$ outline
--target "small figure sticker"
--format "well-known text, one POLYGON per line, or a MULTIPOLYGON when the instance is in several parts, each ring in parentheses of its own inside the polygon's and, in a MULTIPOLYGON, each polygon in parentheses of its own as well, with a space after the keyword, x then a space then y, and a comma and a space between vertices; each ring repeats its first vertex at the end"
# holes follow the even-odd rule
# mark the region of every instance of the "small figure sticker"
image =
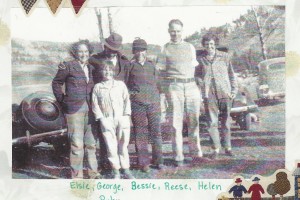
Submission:
POLYGON ((263 194, 265 193, 263 188, 259 183, 260 179, 257 177, 256 177, 252 180, 253 184, 250 187, 248 191, 248 193, 251 193, 252 191, 251 200, 261 200, 261 193, 263 194))
POLYGON ((236 185, 232 187, 229 191, 229 193, 233 192, 233 195, 235 199, 240 200, 242 199, 243 195, 243 193, 247 193, 247 189, 242 185, 242 181, 241 178, 237 178, 235 182, 236 184, 236 185))

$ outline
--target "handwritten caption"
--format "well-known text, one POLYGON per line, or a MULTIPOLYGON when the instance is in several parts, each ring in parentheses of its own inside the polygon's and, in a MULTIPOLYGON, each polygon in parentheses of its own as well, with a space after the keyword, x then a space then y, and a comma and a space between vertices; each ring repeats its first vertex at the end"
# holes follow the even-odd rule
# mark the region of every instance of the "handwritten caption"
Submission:
POLYGON ((119 194, 126 191, 134 192, 141 191, 163 191, 167 192, 174 191, 206 191, 211 190, 222 191, 222 186, 214 183, 210 181, 195 181, 192 183, 176 183, 171 181, 167 181, 157 182, 132 180, 132 181, 120 183, 110 183, 105 181, 101 181, 95 182, 80 180, 82 181, 74 180, 70 182, 70 190, 85 190, 99 193, 98 198, 100 200, 121 200, 119 194), (104 193, 107 194, 109 195, 104 195, 104 193))

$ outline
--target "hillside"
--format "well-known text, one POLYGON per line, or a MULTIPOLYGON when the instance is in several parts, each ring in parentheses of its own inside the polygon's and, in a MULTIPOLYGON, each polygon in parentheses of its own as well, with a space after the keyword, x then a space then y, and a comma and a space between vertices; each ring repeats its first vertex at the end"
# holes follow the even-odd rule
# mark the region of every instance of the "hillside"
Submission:
MULTIPOLYGON (((12 39, 12 75, 13 97, 13 102, 18 103, 26 96, 30 94, 39 90, 47 91, 52 92, 50 84, 56 73, 58 64, 63 61, 72 59, 68 53, 68 49, 71 43, 63 43, 40 41, 30 41, 18 39, 12 39)), ((132 55, 131 49, 133 44, 127 42, 123 47, 122 53, 129 59, 131 59, 132 55)), ((148 53, 153 55, 157 55, 160 51, 160 46, 156 45, 148 44, 148 53)), ((102 50, 102 46, 98 43, 92 43, 94 49, 94 53, 98 53, 102 50)))

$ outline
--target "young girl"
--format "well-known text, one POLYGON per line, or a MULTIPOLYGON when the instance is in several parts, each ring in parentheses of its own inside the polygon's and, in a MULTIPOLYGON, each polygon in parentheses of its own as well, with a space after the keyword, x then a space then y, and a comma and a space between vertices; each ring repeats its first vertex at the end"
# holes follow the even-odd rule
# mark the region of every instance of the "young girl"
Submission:
POLYGON ((119 170, 121 169, 124 178, 130 179, 134 178, 129 169, 130 165, 129 160, 128 146, 130 137, 130 121, 131 109, 128 91, 126 85, 122 81, 114 80, 113 75, 113 64, 109 61, 102 61, 96 69, 99 74, 101 81, 95 85, 92 95, 92 109, 95 115, 96 120, 99 121, 102 133, 107 147, 108 159, 111 165, 114 179, 120 179, 120 174, 119 170))

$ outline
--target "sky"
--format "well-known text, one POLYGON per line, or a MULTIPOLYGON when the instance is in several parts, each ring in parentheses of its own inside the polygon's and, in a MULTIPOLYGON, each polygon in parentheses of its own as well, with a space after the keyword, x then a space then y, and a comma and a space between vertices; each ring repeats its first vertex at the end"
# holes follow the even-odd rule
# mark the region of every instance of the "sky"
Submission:
MULTIPOLYGON (((190 35, 204 27, 208 28, 214 26, 218 26, 230 23, 242 14, 246 13, 250 6, 190 6, 180 7, 112 7, 110 10, 113 20, 114 30, 123 36, 123 43, 131 43, 136 37, 140 37, 146 40, 148 43, 162 45, 169 41, 168 26, 168 22, 172 19, 180 19, 184 25, 184 37, 190 35)), ((48 8, 35 8, 29 18, 25 15, 23 10, 19 8, 13 8, 11 11, 11 22, 12 38, 17 38, 29 40, 64 42, 73 42, 79 39, 88 39, 91 41, 99 41, 99 31, 97 23, 97 18, 93 8, 85 8, 77 17, 70 8, 63 8, 54 16, 48 8)), ((104 24, 103 23, 104 37, 108 37, 109 33, 107 15, 107 8, 101 8, 104 24)))

